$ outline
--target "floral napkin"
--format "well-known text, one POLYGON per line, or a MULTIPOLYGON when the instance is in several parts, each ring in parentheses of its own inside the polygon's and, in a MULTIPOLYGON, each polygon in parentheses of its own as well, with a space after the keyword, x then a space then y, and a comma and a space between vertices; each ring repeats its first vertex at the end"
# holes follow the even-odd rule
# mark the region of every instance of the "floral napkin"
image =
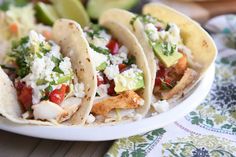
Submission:
POLYGON ((160 128, 141 135, 134 136, 127 138, 117 140, 105 155, 107 157, 115 157, 119 156, 126 157, 130 156, 133 157, 142 157, 146 156, 155 157, 230 157, 236 157, 236 15, 222 15, 224 16, 219 16, 212 19, 204 26, 212 35, 217 45, 219 52, 216 62, 216 73, 214 82, 210 92, 204 101, 193 111, 181 119, 163 128, 160 128))

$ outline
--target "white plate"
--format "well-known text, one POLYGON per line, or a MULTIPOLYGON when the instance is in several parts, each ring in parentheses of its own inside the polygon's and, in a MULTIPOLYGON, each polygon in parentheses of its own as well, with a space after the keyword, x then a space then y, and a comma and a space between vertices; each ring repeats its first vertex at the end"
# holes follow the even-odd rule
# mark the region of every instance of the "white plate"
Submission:
POLYGON ((21 125, 11 122, 3 117, 0 117, 0 129, 11 132, 24 135, 43 138, 50 139, 64 140, 85 141, 96 141, 111 140, 130 136, 150 131, 164 126, 172 122, 173 122, 182 117, 197 107, 203 100, 207 95, 210 90, 212 84, 214 79, 215 69, 214 63, 209 69, 204 77, 190 95, 179 104, 170 110, 164 113, 137 121, 123 124, 119 124, 114 126, 105 125, 107 126, 86 127, 78 126, 45 126, 25 125, 21 125))

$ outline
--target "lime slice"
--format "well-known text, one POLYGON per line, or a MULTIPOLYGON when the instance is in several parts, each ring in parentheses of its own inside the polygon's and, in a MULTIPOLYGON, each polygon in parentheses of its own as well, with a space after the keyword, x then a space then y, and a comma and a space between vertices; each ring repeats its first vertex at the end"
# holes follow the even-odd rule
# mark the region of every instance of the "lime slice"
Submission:
POLYGON ((53 5, 58 13, 61 17, 71 19, 77 21, 82 27, 86 26, 90 24, 90 21, 88 16, 83 6, 79 0, 52 0, 53 4, 53 5))
POLYGON ((89 15, 91 18, 95 19, 99 18, 102 13, 107 10, 111 8, 117 8, 126 9, 128 10, 135 6, 141 0, 89 0, 87 6, 87 11, 89 15))
POLYGON ((36 15, 37 19, 41 22, 48 25, 52 25, 59 17, 55 10, 51 5, 45 4, 41 2, 39 2, 35 5, 36 15))

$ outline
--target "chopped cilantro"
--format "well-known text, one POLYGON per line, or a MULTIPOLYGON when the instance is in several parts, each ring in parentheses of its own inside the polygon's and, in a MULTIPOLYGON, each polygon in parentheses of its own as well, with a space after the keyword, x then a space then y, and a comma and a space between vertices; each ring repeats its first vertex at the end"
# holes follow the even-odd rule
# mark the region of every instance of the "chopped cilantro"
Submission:
POLYGON ((91 38, 93 39, 94 37, 98 37, 99 38, 100 31, 105 30, 106 29, 98 25, 96 25, 95 24, 91 26, 89 31, 86 31, 87 35, 91 38))
POLYGON ((61 60, 53 56, 52 56, 51 60, 53 61, 56 66, 59 66, 61 60))
POLYGON ((13 42, 12 47, 12 53, 9 54, 9 56, 14 58, 18 67, 16 71, 17 75, 21 77, 19 78, 22 78, 27 75, 30 71, 30 68, 27 62, 27 59, 31 57, 28 56, 30 56, 29 52, 29 48, 28 48, 24 46, 27 42, 28 44, 29 38, 27 37, 22 38, 19 42, 13 42))
POLYGON ((170 31, 168 30, 172 27, 168 24, 167 23, 165 30, 166 31, 170 31))
POLYGON ((137 59, 133 56, 129 57, 127 62, 124 63, 128 66, 134 64, 135 64, 136 60, 137 59))
POLYGON ((176 50, 176 45, 174 44, 172 44, 168 42, 161 42, 163 43, 158 42, 158 43, 153 46, 159 45, 161 49, 161 51, 165 56, 169 56, 173 54, 176 50))
POLYGON ((53 71, 61 74, 65 74, 64 73, 59 67, 60 66, 55 66, 53 69, 53 71))
POLYGON ((91 43, 89 44, 92 49, 97 52, 105 55, 109 55, 110 53, 108 49, 103 49, 105 48, 98 47, 91 43))

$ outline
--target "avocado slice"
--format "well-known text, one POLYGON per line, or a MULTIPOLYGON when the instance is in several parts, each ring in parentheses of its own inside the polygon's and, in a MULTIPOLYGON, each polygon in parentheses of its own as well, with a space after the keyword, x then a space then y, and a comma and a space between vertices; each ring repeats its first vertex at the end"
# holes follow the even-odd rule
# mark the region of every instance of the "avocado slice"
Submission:
POLYGON ((99 18, 102 13, 107 10, 111 8, 115 8, 126 9, 128 10, 135 6, 140 0, 89 0, 87 6, 87 11, 89 15, 91 18, 95 19, 99 18))
POLYGON ((102 71, 105 70, 108 65, 106 62, 101 63, 98 67, 96 67, 97 72, 98 71, 102 71))
POLYGON ((52 0, 53 4, 54 7, 60 16, 60 17, 65 18, 71 19, 76 21, 83 27, 88 26, 90 24, 90 20, 88 14, 87 14, 85 9, 81 2, 78 0, 52 0))
POLYGON ((35 5, 36 15, 37 19, 41 22, 47 25, 53 25, 53 24, 59 17, 57 13, 53 7, 52 5, 47 4, 40 2, 39 2, 35 5))
POLYGON ((115 92, 118 93, 129 90, 133 90, 134 91, 144 87, 144 78, 143 73, 137 73, 136 72, 135 77, 128 77, 121 73, 122 74, 117 75, 114 80, 115 84, 115 92))
POLYGON ((158 42, 154 44, 153 45, 153 49, 155 54, 158 58, 159 59, 163 62, 166 67, 170 67, 178 62, 178 61, 182 56, 182 54, 178 52, 177 51, 175 47, 175 45, 171 45, 171 43, 162 42, 158 42))

